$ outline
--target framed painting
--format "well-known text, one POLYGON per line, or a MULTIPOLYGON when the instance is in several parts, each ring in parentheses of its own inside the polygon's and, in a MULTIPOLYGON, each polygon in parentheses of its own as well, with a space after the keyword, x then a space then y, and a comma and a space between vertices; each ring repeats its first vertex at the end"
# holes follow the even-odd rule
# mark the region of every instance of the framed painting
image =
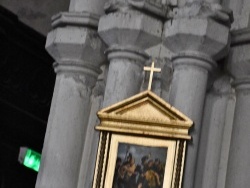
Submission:
POLYGON ((145 91, 99 111, 98 116, 100 120, 100 124, 95 128, 100 131, 100 137, 97 155, 94 178, 92 188, 181 188, 182 184, 182 179, 185 160, 186 142, 192 138, 187 132, 193 123, 190 119, 156 95, 150 91, 145 91))
POLYGON ((110 150, 108 159, 107 170, 105 181, 105 188, 171 188, 171 183, 175 156, 176 142, 174 141, 158 139, 148 138, 140 138, 132 136, 116 135, 112 135, 110 146, 110 150))

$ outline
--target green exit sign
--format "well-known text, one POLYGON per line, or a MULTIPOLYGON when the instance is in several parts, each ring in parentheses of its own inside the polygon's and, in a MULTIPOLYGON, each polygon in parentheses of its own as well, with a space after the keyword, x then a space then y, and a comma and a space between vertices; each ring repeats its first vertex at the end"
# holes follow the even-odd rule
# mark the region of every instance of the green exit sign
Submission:
POLYGON ((26 147, 20 147, 19 158, 18 156, 18 161, 25 166, 34 170, 38 172, 39 170, 41 158, 41 154, 38 153, 33 150, 26 147))

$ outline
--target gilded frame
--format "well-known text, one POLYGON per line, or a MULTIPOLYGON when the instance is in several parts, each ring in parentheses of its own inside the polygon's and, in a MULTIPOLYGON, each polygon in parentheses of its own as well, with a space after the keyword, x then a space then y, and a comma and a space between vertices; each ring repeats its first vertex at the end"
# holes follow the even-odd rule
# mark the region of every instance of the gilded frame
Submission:
POLYGON ((100 131, 100 137, 97 155, 94 178, 92 188, 112 188, 114 173, 114 165, 118 150, 118 143, 123 143, 132 144, 149 147, 164 147, 168 148, 163 185, 164 188, 182 188, 182 179, 185 159, 186 143, 192 137, 187 133, 193 122, 189 118, 150 91, 146 91, 125 100, 103 109, 98 112, 98 116, 100 120, 100 124, 96 126, 96 129, 100 131))
POLYGON ((110 148, 107 167, 107 172, 106 174, 104 187, 107 188, 112 188, 113 180, 114 176, 115 164, 118 153, 118 145, 121 143, 131 144, 136 145, 150 147, 160 147, 166 149, 166 156, 167 156, 164 162, 165 163, 164 176, 163 187, 166 188, 170 188, 171 186, 172 179, 171 177, 173 173, 173 169, 175 154, 176 145, 176 141, 172 140, 155 139, 151 138, 145 138, 145 137, 138 139, 138 137, 132 136, 126 136, 122 135, 114 134, 111 139, 110 148))
POLYGON ((159 147, 163 147, 167 148, 167 154, 163 185, 164 188, 181 188, 184 162, 185 156, 186 144, 186 140, 167 140, 162 138, 146 137, 140 137, 132 135, 131 136, 120 134, 111 134, 107 132, 105 133, 101 133, 97 159, 94 180, 93 184, 93 188, 112 188, 113 182, 115 163, 117 155, 118 145, 120 143, 134 144, 142 146, 159 147))

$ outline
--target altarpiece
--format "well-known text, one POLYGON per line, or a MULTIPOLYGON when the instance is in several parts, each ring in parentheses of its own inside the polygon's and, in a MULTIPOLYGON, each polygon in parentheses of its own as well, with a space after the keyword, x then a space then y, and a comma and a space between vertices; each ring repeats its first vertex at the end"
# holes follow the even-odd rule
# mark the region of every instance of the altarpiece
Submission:
POLYGON ((185 161, 186 141, 192 139, 188 132, 189 128, 192 126, 193 122, 187 117, 179 111, 149 90, 143 92, 110 106, 99 111, 98 116, 101 123, 95 128, 100 131, 100 138, 93 184, 93 188, 129 188, 138 187, 143 188, 149 186, 145 184, 151 184, 150 187, 181 188, 183 170, 185 161))

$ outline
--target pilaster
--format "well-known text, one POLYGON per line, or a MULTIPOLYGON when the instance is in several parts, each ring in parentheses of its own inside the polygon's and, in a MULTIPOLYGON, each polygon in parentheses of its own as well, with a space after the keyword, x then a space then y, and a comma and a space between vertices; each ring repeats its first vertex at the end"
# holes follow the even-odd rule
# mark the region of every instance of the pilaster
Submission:
POLYGON ((244 187, 248 187, 250 183, 250 174, 249 172, 250 158, 249 159, 250 152, 249 144, 250 140, 250 128, 249 124, 250 120, 250 56, 249 29, 244 29, 233 34, 234 40, 236 43, 231 49, 229 57, 228 69, 234 78, 233 87, 235 87, 236 95, 236 102, 235 111, 231 141, 228 164, 226 182, 226 188, 244 187), (241 38, 244 37, 247 39, 244 43, 241 43, 237 40, 241 38))
POLYGON ((148 57, 144 50, 159 43, 160 44, 163 24, 159 18, 165 18, 167 14, 167 7, 163 5, 158 1, 153 2, 148 0, 142 0, 138 1, 132 0, 127 1, 123 0, 114 0, 108 2, 105 6, 106 15, 102 16, 99 23, 98 31, 101 38, 108 44, 109 48, 106 52, 110 62, 104 98, 104 107, 129 97, 139 92, 143 77, 142 76, 143 66, 148 57))
POLYGON ((230 43, 230 36, 229 31, 232 18, 231 12, 223 9, 220 5, 211 3, 195 1, 195 2, 186 3, 184 7, 174 10, 174 14, 173 19, 168 21, 165 24, 164 39, 164 45, 176 54, 172 59, 174 70, 172 83, 170 93, 170 103, 187 115, 194 121, 194 128, 191 130, 192 140, 188 145, 183 187, 186 188, 193 188, 195 187, 194 183, 196 175, 197 160, 201 126, 204 104, 206 93, 207 83, 209 76, 217 66, 215 61, 227 55, 230 43))
MULTIPOLYGON (((220 184, 226 179, 222 175, 220 169, 225 170, 224 164, 220 163, 226 163, 227 159, 224 154, 228 155, 228 147, 222 147, 226 145, 222 141, 227 138, 231 131, 227 131, 228 129, 231 130, 232 124, 233 114, 233 110, 232 106, 235 102, 235 98, 230 84, 231 80, 230 76, 224 73, 217 78, 214 82, 212 87, 206 97, 204 108, 200 141, 199 148, 197 168, 195 183, 195 187, 208 188, 212 187, 216 188, 219 182, 220 184), (223 154, 225 161, 221 161, 221 157, 223 154), (228 122, 230 120, 231 124, 228 122), (224 135, 227 133, 228 135, 224 135)), ((226 143, 230 143, 230 140, 226 143)))
POLYGON ((99 123, 99 120, 96 113, 102 108, 105 87, 106 81, 106 77, 107 69, 106 65, 101 66, 102 72, 98 77, 96 84, 92 91, 91 102, 91 108, 89 116, 88 124, 86 132, 86 137, 83 150, 82 159, 79 176, 78 184, 77 188, 92 187, 92 186, 93 181, 95 164, 95 156, 97 155, 97 151, 99 138, 99 132, 95 130, 95 126, 99 123))
POLYGON ((51 187, 58 188, 76 188, 77 186, 81 160, 85 139, 91 103, 90 102, 91 92, 96 82, 97 78, 100 73, 100 66, 105 60, 104 53, 104 45, 96 33, 99 16, 88 12, 62 12, 52 18, 52 23, 53 29, 48 35, 46 45, 46 49, 55 60, 54 68, 57 75, 55 86, 47 128, 42 155, 42 160, 37 180, 36 187, 39 188, 51 187))

